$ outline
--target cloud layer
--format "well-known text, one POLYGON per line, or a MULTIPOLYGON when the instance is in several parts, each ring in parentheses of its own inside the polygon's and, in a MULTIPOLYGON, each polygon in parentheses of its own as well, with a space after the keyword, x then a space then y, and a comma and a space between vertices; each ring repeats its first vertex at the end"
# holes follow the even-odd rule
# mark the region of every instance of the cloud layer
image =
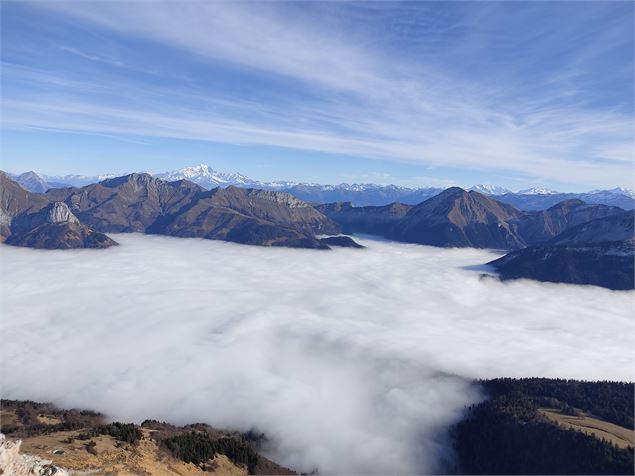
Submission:
POLYGON ((453 250, 363 240, 368 249, 321 251, 258 248, 211 241, 134 235, 117 235, 121 246, 106 250, 50 252, 1 246, 2 272, 2 395, 6 398, 26 398, 100 410, 117 419, 140 421, 149 417, 181 423, 202 421, 219 426, 246 430, 254 426, 272 438, 268 452, 278 462, 306 472, 316 468, 322 473, 418 473, 436 471, 448 456, 444 431, 459 417, 463 406, 481 398, 468 379, 501 376, 544 376, 589 379, 633 379, 633 294, 590 287, 522 282, 504 283, 485 278, 472 268, 495 257, 492 252, 471 249, 453 250))

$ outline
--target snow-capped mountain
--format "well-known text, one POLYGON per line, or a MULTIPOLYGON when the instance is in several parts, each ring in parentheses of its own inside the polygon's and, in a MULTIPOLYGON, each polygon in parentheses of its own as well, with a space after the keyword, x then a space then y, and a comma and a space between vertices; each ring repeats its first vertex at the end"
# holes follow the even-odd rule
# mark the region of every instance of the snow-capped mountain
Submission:
MULTIPOLYGON (((389 185, 362 183, 331 185, 285 181, 264 182, 252 179, 242 174, 220 172, 205 164, 201 164, 168 172, 154 174, 155 177, 170 181, 185 179, 196 183, 207 189, 222 187, 235 186, 287 192, 305 201, 313 203, 350 202, 358 206, 377 205, 385 205, 396 202, 415 206, 440 192, 444 189, 434 187, 412 188, 389 185)), ((513 192, 497 185, 479 184, 469 188, 497 200, 509 204, 523 210, 544 210, 562 201, 570 199, 578 199, 590 204, 603 204, 617 206, 626 210, 635 209, 635 195, 631 189, 617 188, 606 190, 595 190, 584 193, 564 193, 537 187, 513 192)), ((48 188, 70 186, 81 186, 102 181, 116 176, 112 174, 96 176, 75 175, 51 176, 29 172, 21 175, 13 174, 13 178, 23 177, 21 184, 27 189, 41 193, 48 188)))
POLYGON ((635 199, 635 192, 630 189, 622 187, 619 187, 608 190, 593 190, 587 194, 602 195, 622 195, 630 197, 635 199))
POLYGON ((41 174, 39 175, 48 183, 52 185, 56 188, 67 186, 72 186, 79 187, 90 184, 99 182, 117 176, 114 174, 107 174, 91 176, 72 174, 60 176, 62 175, 53 176, 41 174))
POLYGON ((519 195, 551 195, 561 193, 559 192, 544 188, 539 188, 533 187, 535 188, 532 188, 521 190, 516 193, 519 195))
POLYGON ((32 192, 39 193, 43 193, 50 188, 53 188, 42 177, 33 171, 29 171, 18 175, 13 174, 9 174, 17 183, 25 189, 32 192))
POLYGON ((475 191, 482 194, 487 195, 503 195, 508 193, 512 193, 511 190, 505 188, 500 186, 488 184, 478 184, 469 188, 470 191, 475 191))
POLYGON ((186 167, 168 172, 154 174, 154 177, 169 181, 183 180, 184 179, 194 182, 206 188, 225 187, 232 185, 239 186, 254 186, 259 183, 239 173, 226 173, 217 171, 205 164, 201 164, 196 166, 186 167))

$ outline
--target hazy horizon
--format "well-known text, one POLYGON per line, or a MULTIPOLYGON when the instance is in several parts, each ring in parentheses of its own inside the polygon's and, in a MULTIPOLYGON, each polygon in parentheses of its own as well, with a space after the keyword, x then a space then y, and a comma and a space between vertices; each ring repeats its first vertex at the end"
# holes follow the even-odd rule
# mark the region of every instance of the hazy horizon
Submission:
MULTIPOLYGON (((201 163, 202 164, 194 164, 173 170, 139 170, 116 174, 106 172, 92 176, 88 175, 72 173, 66 173, 46 174, 40 173, 36 170, 6 170, 5 172, 16 176, 25 173, 32 172, 45 179, 62 179, 66 177, 74 176, 89 179, 99 179, 123 176, 135 173, 148 173, 154 176, 185 169, 206 166, 215 171, 226 175, 235 174, 243 175, 249 179, 258 182, 264 183, 287 182, 291 184, 336 186, 343 185, 375 185, 383 187, 392 186, 415 189, 436 188, 443 189, 456 186, 467 190, 473 187, 482 186, 489 186, 506 188, 497 183, 488 182, 474 183, 467 185, 449 182, 444 185, 438 185, 424 184, 417 186, 402 186, 392 183, 370 182, 365 182, 361 180, 355 181, 352 176, 350 182, 330 183, 302 182, 295 182, 282 177, 275 179, 270 182, 243 174, 238 170, 234 170, 230 171, 217 169, 210 165, 201 163)), ((553 191, 561 193, 586 193, 600 190, 602 189, 584 190, 580 189, 566 191, 545 189, 549 191, 553 191)), ((525 190, 538 189, 544 189, 536 185, 526 184, 526 188, 509 190, 513 193, 519 193, 525 190)), ((617 189, 633 192, 633 188, 619 187, 608 187, 606 190, 612 190, 617 189)))

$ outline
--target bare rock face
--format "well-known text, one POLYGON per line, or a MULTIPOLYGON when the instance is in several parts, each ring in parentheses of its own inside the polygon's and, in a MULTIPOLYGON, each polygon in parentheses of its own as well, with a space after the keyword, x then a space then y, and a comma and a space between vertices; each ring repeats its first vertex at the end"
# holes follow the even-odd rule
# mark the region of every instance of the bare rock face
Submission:
POLYGON ((81 222, 72 212, 67 204, 61 201, 50 201, 43 195, 30 192, 25 190, 5 174, 0 171, 0 239, 10 245, 50 249, 95 248, 106 248, 117 243, 102 233, 97 232, 81 222))
POLYGON ((13 233, 23 233, 46 224, 59 223, 68 223, 79 224, 80 222, 65 203, 61 202, 52 202, 45 207, 34 213, 25 213, 20 215, 13 220, 12 227, 13 233))
POLYGON ((69 476, 69 473, 63 468, 53 465, 51 461, 43 459, 30 455, 20 453, 21 441, 12 442, 7 440, 3 434, 0 434, 0 474, 16 476, 69 476))
POLYGON ((68 207, 65 203, 61 202, 54 202, 46 209, 48 213, 46 217, 45 216, 46 223, 56 223, 60 222, 79 223, 79 220, 73 215, 68 207))

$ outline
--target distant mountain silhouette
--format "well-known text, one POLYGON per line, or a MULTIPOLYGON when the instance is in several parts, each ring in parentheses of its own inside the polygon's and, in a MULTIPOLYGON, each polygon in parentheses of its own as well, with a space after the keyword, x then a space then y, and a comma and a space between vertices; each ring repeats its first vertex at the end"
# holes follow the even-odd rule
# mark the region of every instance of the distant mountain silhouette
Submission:
MULTIPOLYGON (((370 183, 343 183, 335 185, 308 183, 298 183, 284 180, 267 182, 252 179, 240 173, 227 173, 215 170, 206 163, 152 175, 166 181, 188 180, 208 190, 218 187, 224 188, 229 186, 286 192, 311 204, 323 204, 337 202, 350 202, 358 206, 382 206, 397 202, 409 205, 416 205, 442 192, 444 188, 434 187, 420 187, 416 188, 393 185, 382 185, 370 183)), ((524 211, 537 211, 546 209, 566 200, 577 199, 589 204, 604 204, 630 210, 635 208, 635 195, 631 189, 615 188, 607 190, 594 190, 582 193, 560 192, 540 187, 535 187, 514 192, 498 185, 486 184, 478 184, 468 188, 500 202, 510 204, 524 211)), ((11 176, 27 190, 42 193, 49 188, 61 188, 71 186, 83 186, 100 182, 115 175, 86 176, 82 175, 49 176, 30 171, 20 175, 11 176)))

